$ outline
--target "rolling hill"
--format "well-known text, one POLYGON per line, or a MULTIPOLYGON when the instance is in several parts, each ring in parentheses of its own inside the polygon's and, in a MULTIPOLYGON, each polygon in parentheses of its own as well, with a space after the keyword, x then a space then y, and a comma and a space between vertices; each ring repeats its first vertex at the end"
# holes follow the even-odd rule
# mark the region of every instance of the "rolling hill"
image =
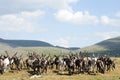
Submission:
POLYGON ((35 47, 40 46, 45 47, 45 46, 49 47, 53 47, 53 45, 46 42, 33 40, 9 40, 1 39, 0 37, 0 43, 5 44, 12 47, 35 47))
POLYGON ((49 43, 43 41, 29 40, 7 40, 0 38, 0 45, 8 46, 13 48, 20 47, 52 47, 64 49, 71 50, 77 50, 81 48, 78 47, 73 47, 67 48, 59 46, 55 46, 49 43))
POLYGON ((5 53, 3 52, 7 50, 11 55, 15 53, 16 52, 20 53, 18 54, 23 54, 24 52, 25 56, 28 52, 33 52, 34 51, 41 54, 43 53, 46 54, 52 54, 50 55, 56 54, 57 55, 63 53, 69 53, 71 49, 72 50, 77 50, 81 48, 73 47, 67 48, 55 46, 49 43, 41 41, 31 40, 8 40, 0 38, 0 54, 1 54, 5 53))
POLYGON ((82 47, 80 51, 85 51, 85 50, 89 53, 95 53, 99 55, 105 55, 105 54, 113 56, 120 56, 120 35, 119 37, 108 39, 95 44, 94 45, 83 48, 82 47))
POLYGON ((81 48, 78 47, 69 47, 67 48, 59 46, 54 46, 57 48, 65 49, 70 50, 77 50, 81 48))

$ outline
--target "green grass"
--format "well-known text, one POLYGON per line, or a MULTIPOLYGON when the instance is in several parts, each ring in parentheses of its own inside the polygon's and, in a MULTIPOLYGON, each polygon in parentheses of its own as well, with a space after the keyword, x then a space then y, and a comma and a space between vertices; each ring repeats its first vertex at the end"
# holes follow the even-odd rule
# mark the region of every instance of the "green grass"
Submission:
POLYGON ((31 52, 29 53, 33 52, 37 52, 36 53, 41 55, 42 54, 51 55, 49 56, 58 55, 64 55, 69 54, 70 51, 65 49, 63 49, 52 47, 20 47, 15 49, 19 50, 27 52, 25 53, 31 52))
MULTIPOLYGON (((17 51, 18 55, 17 53, 18 56, 22 54, 24 55, 22 56, 28 56, 26 55, 30 52, 31 53, 36 52, 36 53, 41 55, 41 54, 53 56, 54 55, 66 55, 70 53, 70 51, 66 49, 57 48, 53 47, 16 47, 18 48, 4 47, 3 50, 1 46, 0 50, 0 54, 5 54, 5 51, 8 51, 8 54, 11 56, 15 54, 17 51)), ((73 53, 74 53, 74 52, 73 51, 73 53)))
POLYGON ((112 56, 119 56, 120 58, 120 52, 119 54, 120 50, 120 37, 115 37, 117 38, 113 38, 106 40, 100 42, 90 46, 82 48, 79 50, 78 51, 78 52, 81 51, 83 52, 86 51, 89 53, 97 53, 97 55, 105 55, 106 54, 112 56))
POLYGON ((109 50, 105 47, 104 47, 97 45, 91 45, 93 46, 84 47, 86 48, 81 48, 80 51, 84 51, 83 52, 85 51, 90 52, 97 52, 101 51, 105 51, 109 50))

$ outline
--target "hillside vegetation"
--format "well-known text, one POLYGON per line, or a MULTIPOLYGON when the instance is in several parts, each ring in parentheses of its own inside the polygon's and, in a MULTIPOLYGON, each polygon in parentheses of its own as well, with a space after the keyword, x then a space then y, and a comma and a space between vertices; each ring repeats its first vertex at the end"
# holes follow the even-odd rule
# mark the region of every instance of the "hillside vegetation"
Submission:
POLYGON ((29 53, 33 52, 37 52, 36 53, 41 55, 41 54, 53 56, 54 55, 64 55, 69 53, 70 51, 66 49, 64 49, 53 47, 19 47, 15 49, 17 50, 21 50, 27 52, 25 53, 31 52, 29 53))
POLYGON ((85 50, 89 53, 97 53, 99 55, 103 55, 107 54, 113 56, 120 56, 120 37, 115 37, 117 38, 113 38, 106 40, 105 40, 94 45, 86 47, 81 49, 80 51, 85 51, 85 50))
MULTIPOLYGON (((29 52, 30 53, 33 53, 34 52, 40 55, 44 54, 42 55, 48 55, 52 56, 57 55, 62 55, 60 56, 65 55, 66 55, 70 53, 70 51, 66 49, 64 49, 53 47, 21 47, 13 48, 9 47, 8 49, 4 48, 6 49, 0 49, 0 54, 4 55, 6 50, 10 56, 12 56, 17 52, 18 57, 20 55, 27 56, 29 52)), ((75 52, 73 51, 72 51, 73 53, 75 52)))
POLYGON ((68 53, 71 51, 74 53, 79 53, 80 51, 84 52, 84 51, 88 52, 87 56, 88 55, 92 55, 90 54, 89 53, 95 53, 95 55, 104 55, 106 54, 112 56, 120 56, 120 37, 115 37, 117 38, 113 38, 106 40, 102 41, 94 45, 93 45, 83 48, 80 49, 76 47, 68 48, 66 48, 58 46, 54 46, 48 43, 39 41, 29 40, 8 40, 0 39, 0 54, 4 52, 4 50, 8 50, 10 53, 11 54, 15 52, 17 52, 21 54, 21 53, 26 55, 28 52, 32 52, 34 51, 38 53, 39 54, 43 54, 60 55, 68 53))
POLYGON ((43 46, 44 47, 45 46, 50 47, 54 46, 53 45, 46 42, 33 40, 10 40, 0 39, 0 43, 6 44, 12 47, 32 47, 43 46))

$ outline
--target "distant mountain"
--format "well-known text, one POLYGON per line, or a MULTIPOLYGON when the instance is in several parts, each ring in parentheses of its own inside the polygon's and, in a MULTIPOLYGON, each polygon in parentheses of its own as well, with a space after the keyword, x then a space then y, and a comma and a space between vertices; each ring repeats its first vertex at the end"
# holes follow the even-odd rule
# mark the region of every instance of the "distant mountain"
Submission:
POLYGON ((58 55, 64 55, 69 54, 70 50, 77 50, 81 48, 71 47, 73 48, 66 48, 62 47, 54 46, 51 44, 46 42, 33 40, 8 40, 0 38, 0 55, 3 54, 1 55, 5 54, 5 51, 8 51, 9 55, 11 56, 15 54, 17 51, 18 55, 24 54, 22 55, 25 56, 29 53, 27 52, 31 52, 31 53, 35 51, 37 53, 41 55, 42 54, 48 54, 46 55, 50 54, 51 56, 58 55))
POLYGON ((85 51, 85 50, 89 52, 87 53, 98 53, 99 55, 103 55, 107 54, 113 56, 120 56, 120 37, 115 37, 117 38, 113 38, 102 41, 94 45, 86 47, 81 49, 81 51, 85 51))
POLYGON ((119 50, 120 48, 120 37, 115 37, 117 38, 113 38, 106 40, 105 40, 101 42, 96 44, 97 45, 104 47, 108 49, 113 49, 111 50, 115 49, 113 50, 119 50))
POLYGON ((78 47, 71 47, 67 48, 58 46, 55 46, 55 47, 63 49, 72 50, 77 50, 81 48, 78 47))
POLYGON ((1 45, 5 44, 12 47, 39 47, 37 46, 42 47, 53 47, 53 45, 46 42, 33 40, 7 40, 0 38, 0 44, 3 44, 1 45))
POLYGON ((14 47, 12 48, 17 47, 54 47, 63 49, 72 50, 77 50, 81 48, 76 47, 64 48, 66 47, 55 46, 49 43, 41 41, 31 40, 7 40, 0 38, 0 45, 3 46, 3 44, 5 48, 5 46, 14 47))

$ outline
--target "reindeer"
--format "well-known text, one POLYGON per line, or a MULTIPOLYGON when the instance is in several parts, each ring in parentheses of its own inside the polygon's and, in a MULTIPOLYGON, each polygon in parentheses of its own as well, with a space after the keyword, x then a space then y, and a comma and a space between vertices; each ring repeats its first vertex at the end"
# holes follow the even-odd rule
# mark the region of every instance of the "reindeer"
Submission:
POLYGON ((4 70, 4 65, 2 55, 0 57, 0 73, 3 74, 4 70))

